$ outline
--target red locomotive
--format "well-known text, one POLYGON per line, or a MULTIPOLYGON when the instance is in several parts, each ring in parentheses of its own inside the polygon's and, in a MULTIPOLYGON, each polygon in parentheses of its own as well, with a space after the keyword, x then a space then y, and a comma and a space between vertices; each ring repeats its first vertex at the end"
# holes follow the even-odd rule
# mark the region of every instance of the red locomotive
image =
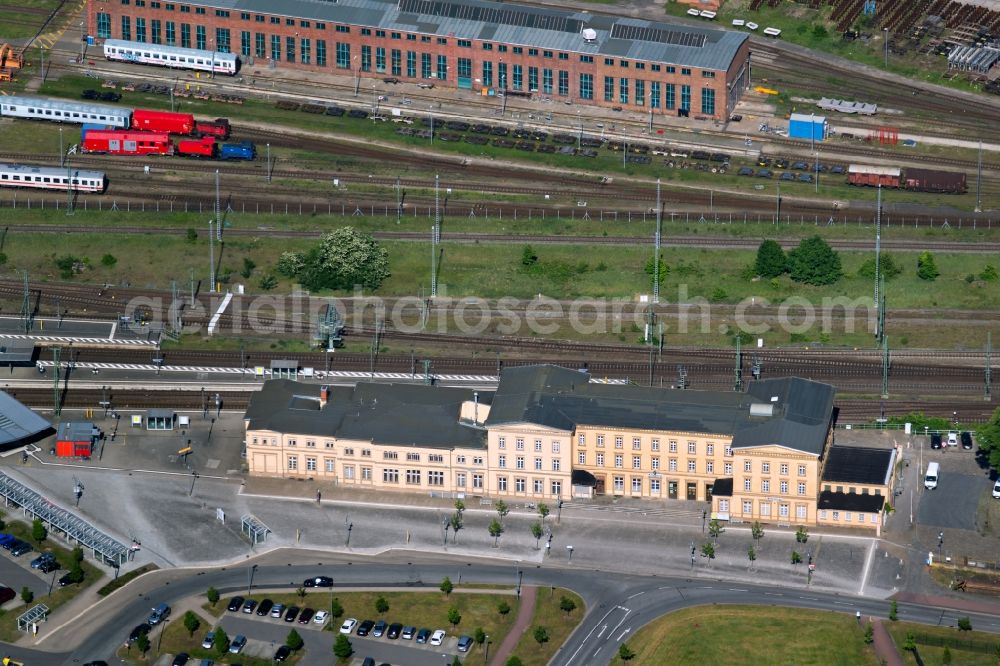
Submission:
POLYGON ((120 155, 147 155, 151 154, 168 155, 174 154, 174 146, 166 132, 151 132, 120 130, 102 130, 90 129, 85 133, 82 143, 82 152, 101 153, 120 155))
POLYGON ((189 139, 179 140, 177 144, 177 153, 182 156, 210 159, 214 159, 218 157, 218 147, 213 137, 203 137, 198 139, 189 139))
POLYGON ((194 134, 201 136, 211 136, 221 140, 225 140, 229 138, 231 129, 228 119, 224 118, 218 118, 213 121, 195 121, 194 134))

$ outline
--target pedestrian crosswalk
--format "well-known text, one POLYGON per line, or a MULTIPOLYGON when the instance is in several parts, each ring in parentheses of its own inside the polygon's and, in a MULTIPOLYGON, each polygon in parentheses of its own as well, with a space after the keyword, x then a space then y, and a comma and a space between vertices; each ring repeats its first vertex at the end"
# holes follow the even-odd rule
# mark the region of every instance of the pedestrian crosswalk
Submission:
POLYGON ((146 346, 155 347, 158 343, 152 340, 93 337, 63 336, 55 336, 28 334, 18 334, 0 333, 0 338, 30 340, 40 342, 74 344, 81 346, 92 345, 102 345, 146 346))
POLYGON ((702 509, 682 506, 659 506, 651 504, 644 506, 630 506, 599 504, 587 504, 572 502, 566 502, 563 506, 563 511, 581 511, 650 516, 680 518, 698 520, 702 519, 702 509))

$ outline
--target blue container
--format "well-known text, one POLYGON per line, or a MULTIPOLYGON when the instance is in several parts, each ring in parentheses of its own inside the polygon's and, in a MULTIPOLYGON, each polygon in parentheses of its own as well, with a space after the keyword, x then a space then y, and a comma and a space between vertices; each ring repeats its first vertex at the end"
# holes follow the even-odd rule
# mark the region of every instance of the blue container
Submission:
POLYGON ((823 141, 827 137, 828 131, 828 125, 826 117, 801 114, 792 114, 790 117, 788 135, 791 138, 801 139, 813 141, 823 141))

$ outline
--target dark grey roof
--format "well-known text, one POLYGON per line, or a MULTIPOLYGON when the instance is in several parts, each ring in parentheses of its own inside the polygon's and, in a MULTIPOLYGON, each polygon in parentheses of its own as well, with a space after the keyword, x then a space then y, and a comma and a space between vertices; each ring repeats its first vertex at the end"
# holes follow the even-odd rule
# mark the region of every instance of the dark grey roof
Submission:
POLYGON ((172 418, 176 415, 174 410, 167 408, 153 408, 146 410, 147 418, 172 418))
POLYGON ((822 481, 882 485, 887 484, 892 473, 893 449, 880 449, 864 447, 833 446, 829 449, 822 475, 822 481))
POLYGON ((850 493, 823 491, 819 495, 818 509, 823 510, 837 510, 873 513, 879 512, 884 508, 886 501, 884 497, 876 495, 867 495, 850 493))
POLYGON ((15 443, 34 436, 52 428, 51 424, 46 420, 5 392, 0 391, 0 445, 15 443))
POLYGON ((487 424, 488 428, 501 424, 527 422, 568 431, 579 425, 602 426, 611 428, 693 432, 733 436, 733 448, 779 445, 821 456, 832 420, 834 390, 831 386, 797 378, 765 380, 752 383, 749 393, 680 390, 594 383, 590 383, 588 374, 551 365, 504 368, 487 424), (751 415, 752 408, 765 415, 751 415))
POLYGON ((481 0, 283 0, 279 3, 269 0, 209 0, 200 4, 234 10, 409 32, 416 32, 448 38, 484 40, 610 57, 669 63, 715 70, 727 70, 741 46, 748 38, 747 34, 713 28, 705 28, 584 12, 481 0), (583 29, 595 31, 594 39, 584 41, 583 29))
POLYGON ((57 441, 71 441, 75 442, 86 441, 92 441, 95 434, 95 429, 93 424, 89 422, 62 422, 57 429, 57 441))
POLYGON ((0 363, 8 364, 11 363, 30 363, 34 356, 34 342, 29 339, 4 338, 0 340, 0 363))
MULTIPOLYGON (((245 416, 249 429, 358 440, 390 445, 450 448, 455 447, 485 447, 485 430, 460 422, 461 403, 473 400, 473 389, 405 384, 359 384, 354 387, 330 386, 327 404, 320 409, 320 385, 282 379, 267 381, 260 391, 252 396, 245 416)), ((490 392, 478 391, 480 403, 488 405, 493 396, 490 392)))
POLYGON ((731 497, 733 493, 733 478, 721 478, 715 480, 712 487, 712 496, 731 497))

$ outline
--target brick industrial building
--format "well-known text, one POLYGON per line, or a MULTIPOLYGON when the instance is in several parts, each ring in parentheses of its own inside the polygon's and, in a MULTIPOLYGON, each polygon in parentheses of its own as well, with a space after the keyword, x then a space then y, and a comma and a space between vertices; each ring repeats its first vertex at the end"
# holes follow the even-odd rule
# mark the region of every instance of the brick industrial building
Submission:
POLYGON ((364 77, 394 78, 487 95, 501 92, 546 97, 560 101, 668 115, 726 119, 749 83, 749 42, 746 34, 603 15, 475 0, 299 0, 293 3, 262 0, 216 0, 202 4, 153 0, 87 0, 88 33, 99 40, 111 38, 240 54, 244 66, 292 68, 352 75, 356 89, 364 77))

